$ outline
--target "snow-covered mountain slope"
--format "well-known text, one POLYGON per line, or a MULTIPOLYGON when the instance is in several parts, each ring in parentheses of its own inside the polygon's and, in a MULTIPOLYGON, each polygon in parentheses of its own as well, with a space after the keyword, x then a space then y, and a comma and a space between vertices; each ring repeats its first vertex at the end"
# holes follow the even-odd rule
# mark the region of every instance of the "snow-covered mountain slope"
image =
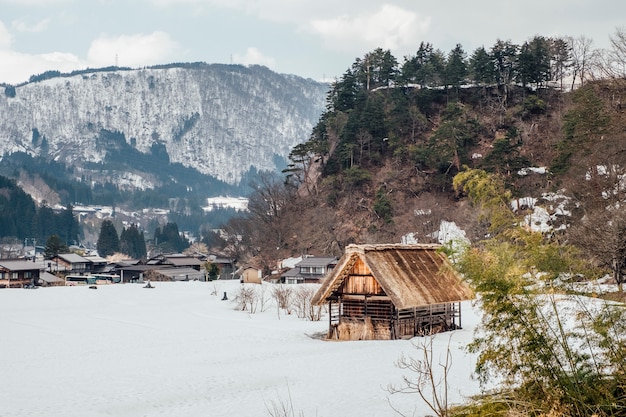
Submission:
MULTIPOLYGON (((111 132, 124 139, 121 150, 157 156, 154 160, 162 164, 164 149, 171 163, 178 163, 235 185, 251 167, 261 170, 276 170, 276 160, 286 159, 292 146, 307 140, 324 107, 328 85, 290 75, 277 74, 264 67, 195 63, 134 70, 98 70, 38 81, 15 87, 0 88, 0 156, 21 151, 33 156, 42 156, 72 166, 78 174, 89 164, 111 164, 112 142, 102 140, 102 132, 111 132)), ((148 188, 155 179, 143 174, 141 167, 127 166, 123 168, 125 177, 136 175, 143 178, 131 182, 148 188)), ((123 176, 106 173, 107 180, 117 183, 123 176)), ((90 177, 97 182, 99 177, 92 172, 90 177)))

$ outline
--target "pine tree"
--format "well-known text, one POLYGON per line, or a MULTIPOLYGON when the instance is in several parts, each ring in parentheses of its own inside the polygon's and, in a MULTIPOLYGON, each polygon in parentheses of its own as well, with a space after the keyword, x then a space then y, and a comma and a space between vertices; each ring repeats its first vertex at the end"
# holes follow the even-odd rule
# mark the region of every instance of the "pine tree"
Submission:
POLYGON ((451 86, 455 88, 458 95, 458 89, 465 80, 468 74, 466 58, 466 54, 461 45, 457 44, 455 48, 449 53, 445 69, 446 83, 447 86, 451 86))
POLYGON ((120 251, 120 241, 117 232, 111 220, 104 220, 102 224, 99 237, 97 243, 97 249, 100 256, 105 257, 109 256, 115 253, 120 251))
POLYGON ((121 252, 126 254, 134 258, 142 258, 146 256, 146 247, 143 232, 140 233, 136 225, 132 224, 129 228, 124 228, 120 236, 120 248, 121 252))
POLYGON ((62 239, 57 235, 52 235, 46 240, 46 245, 44 249, 44 256, 47 260, 55 257, 61 253, 65 253, 69 252, 69 248, 68 248, 66 243, 64 243, 62 239))
POLYGON ((163 228, 157 227, 154 234, 156 244, 165 252, 181 252, 189 246, 189 241, 182 236, 179 231, 177 223, 168 222, 163 228))
POLYGON ((486 51, 484 47, 480 47, 474 51, 474 52, 470 58, 469 67, 470 76, 472 81, 479 85, 488 85, 494 82, 495 78, 495 74, 494 63, 490 54, 486 51))

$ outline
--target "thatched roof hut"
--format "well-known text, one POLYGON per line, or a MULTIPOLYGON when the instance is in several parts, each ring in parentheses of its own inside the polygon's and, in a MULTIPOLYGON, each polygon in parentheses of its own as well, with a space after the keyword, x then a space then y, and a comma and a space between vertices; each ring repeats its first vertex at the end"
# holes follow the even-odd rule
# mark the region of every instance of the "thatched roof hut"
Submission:
MULTIPOLYGON (((439 245, 380 244, 376 245, 349 245, 337 265, 325 279, 311 302, 318 305, 328 303, 330 310, 330 320, 329 337, 343 337, 341 327, 367 326, 374 333, 364 338, 402 338, 460 327, 460 302, 473 298, 473 293, 454 270, 439 245)), ((363 328, 358 333, 363 335, 363 328)))

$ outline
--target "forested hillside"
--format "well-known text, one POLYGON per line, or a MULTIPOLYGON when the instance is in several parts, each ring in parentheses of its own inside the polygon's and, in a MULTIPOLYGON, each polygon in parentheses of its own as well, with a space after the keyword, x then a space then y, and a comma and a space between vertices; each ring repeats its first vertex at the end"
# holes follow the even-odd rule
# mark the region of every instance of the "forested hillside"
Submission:
MULTIPOLYGON (((206 197, 225 195, 246 195, 248 179, 263 170, 277 171, 284 168, 290 148, 306 139, 322 110, 328 85, 292 75, 277 74, 265 67, 198 63, 180 63, 139 69, 113 67, 80 71, 64 74, 54 70, 30 78, 30 82, 14 86, 0 83, 0 174, 13 178, 21 176, 25 181, 43 183, 52 191, 46 199, 51 205, 68 203, 122 205, 136 209, 151 207, 167 208, 169 198, 196 200, 202 204, 206 197)), ((39 202, 44 198, 33 190, 33 197, 39 202)), ((190 203, 191 208, 197 208, 198 204, 190 203)))
MULTIPOLYGON (((447 54, 424 42, 413 56, 405 57, 401 63, 388 51, 378 49, 357 60, 330 89, 326 108, 308 141, 292 149, 286 184, 279 178, 263 178, 250 201, 250 218, 231 222, 230 227, 250 241, 236 243, 237 250, 263 260, 270 269, 281 256, 308 253, 340 255, 348 243, 416 241, 425 242, 437 241, 442 221, 453 222, 462 228, 471 242, 485 237, 488 226, 477 210, 452 188, 453 177, 468 168, 477 169, 499 176, 514 198, 528 197, 551 217, 548 226, 563 234, 594 206, 598 207, 604 191, 611 193, 625 166, 624 116, 619 102, 625 88, 615 77, 590 77, 591 66, 583 67, 574 40, 535 37, 521 46, 498 40, 490 49, 480 48, 468 55, 459 45, 447 54)), ((533 214, 533 206, 520 204, 519 208, 533 214)))
POLYGON ((44 245, 51 235, 55 235, 68 244, 76 244, 82 234, 77 220, 74 216, 71 205, 60 211, 55 211, 45 203, 37 206, 31 197, 22 190, 13 180, 0 176, 0 238, 3 244, 0 258, 12 258, 22 254, 24 239, 31 245, 44 245), (15 252, 11 253, 12 246, 15 242, 15 252))

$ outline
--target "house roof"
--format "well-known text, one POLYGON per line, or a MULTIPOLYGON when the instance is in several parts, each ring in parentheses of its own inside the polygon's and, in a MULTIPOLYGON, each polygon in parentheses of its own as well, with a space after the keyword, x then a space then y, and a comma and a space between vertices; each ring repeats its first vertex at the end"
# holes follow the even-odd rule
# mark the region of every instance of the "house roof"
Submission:
POLYGON ((473 293, 469 287, 452 268, 445 254, 440 249, 441 245, 414 245, 386 244, 384 245, 349 245, 338 264, 325 279, 311 302, 315 304, 321 304, 333 297, 335 293, 350 274, 353 267, 359 258, 369 268, 372 274, 383 290, 398 309, 403 309, 429 305, 462 301, 473 298, 473 293))
POLYGON ((58 254, 57 257, 66 261, 73 264, 76 263, 87 263, 91 262, 87 259, 81 256, 74 253, 65 253, 63 254, 58 254))
POLYGON ((19 271, 38 270, 42 269, 40 265, 31 261, 21 260, 0 260, 0 266, 10 271, 19 271))
POLYGON ((326 266, 332 264, 337 264, 337 258, 333 257, 310 257, 306 257, 296 264, 296 267, 303 267, 301 266, 310 267, 315 267, 326 266))
POLYGON ((279 276, 284 277, 296 277, 300 275, 300 272, 298 268, 293 268, 286 271, 279 276))
POLYGON ((39 278, 41 281, 45 281, 49 284, 55 283, 59 283, 64 281, 63 279, 58 277, 55 275, 45 271, 44 271, 40 274, 39 278))
POLYGON ((103 258, 99 256, 93 255, 87 255, 89 256, 84 256, 84 259, 88 260, 89 262, 96 263, 106 263, 108 262, 107 259, 103 258))
POLYGON ((204 276, 203 272, 196 270, 192 268, 163 268, 161 269, 154 269, 154 271, 158 273, 169 277, 174 280, 197 279, 204 276))
POLYGON ((191 257, 169 257, 168 255, 167 259, 168 263, 170 263, 175 266, 200 266, 203 264, 202 263, 199 259, 191 257))

